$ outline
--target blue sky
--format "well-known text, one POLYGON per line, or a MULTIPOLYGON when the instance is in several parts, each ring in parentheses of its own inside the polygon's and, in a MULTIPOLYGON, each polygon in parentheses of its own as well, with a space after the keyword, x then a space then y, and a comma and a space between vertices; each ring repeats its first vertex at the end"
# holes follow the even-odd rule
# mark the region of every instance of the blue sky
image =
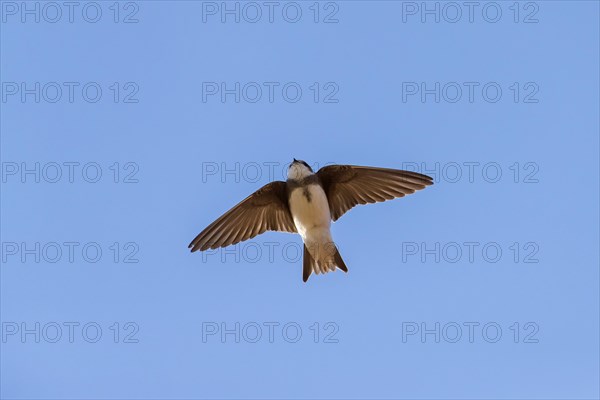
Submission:
POLYGON ((76 3, 73 9, 59 3, 1 2, 1 98, 2 224, 0 397, 9 399, 70 398, 599 398, 599 258, 598 254, 599 6, 594 1, 510 2, 462 4, 378 1, 303 2, 249 3, 181 1, 76 3), (337 163, 413 169, 433 175, 436 185, 401 200, 354 208, 333 225, 332 232, 349 270, 301 280, 300 237, 272 231, 226 251, 190 254, 186 246, 195 235, 227 209, 272 179, 282 179, 287 164, 295 157, 316 166, 337 163))

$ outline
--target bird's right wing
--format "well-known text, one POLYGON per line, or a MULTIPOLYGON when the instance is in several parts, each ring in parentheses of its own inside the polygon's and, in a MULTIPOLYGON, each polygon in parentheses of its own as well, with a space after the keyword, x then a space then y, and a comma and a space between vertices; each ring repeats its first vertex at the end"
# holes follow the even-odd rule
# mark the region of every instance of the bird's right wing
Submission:
POLYGON ((328 199, 332 218, 335 221, 351 208, 359 204, 363 204, 381 202, 410 194, 427 186, 433 184, 432 178, 426 175, 409 171, 381 168, 346 165, 332 165, 321 168, 317 173, 320 179, 328 199))
POLYGON ((247 240, 267 231, 279 231, 295 233, 296 228, 287 204, 287 193, 285 181, 275 181, 264 186, 249 196, 224 214, 202 231, 189 245, 190 251, 213 249, 226 246, 247 240))

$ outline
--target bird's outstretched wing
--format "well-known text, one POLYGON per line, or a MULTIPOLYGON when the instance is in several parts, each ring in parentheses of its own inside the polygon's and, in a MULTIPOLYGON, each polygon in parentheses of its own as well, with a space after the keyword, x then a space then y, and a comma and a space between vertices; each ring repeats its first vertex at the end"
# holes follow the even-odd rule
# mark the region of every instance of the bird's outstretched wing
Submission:
POLYGON ((189 245, 190 251, 213 249, 230 245, 252 238, 266 231, 279 231, 295 233, 296 229, 287 204, 287 195, 286 184, 282 181, 274 181, 264 186, 249 196, 224 214, 202 231, 189 245))
POLYGON ((426 175, 409 171, 381 168, 346 165, 332 165, 321 168, 317 174, 321 181, 328 200, 331 214, 334 221, 340 218, 346 211, 359 204, 376 203, 407 195, 433 184, 432 178, 426 175))

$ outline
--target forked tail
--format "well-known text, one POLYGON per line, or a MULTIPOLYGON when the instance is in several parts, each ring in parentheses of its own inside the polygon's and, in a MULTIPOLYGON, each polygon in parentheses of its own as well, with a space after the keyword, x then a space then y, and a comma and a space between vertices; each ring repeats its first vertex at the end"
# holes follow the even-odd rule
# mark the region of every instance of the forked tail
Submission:
POLYGON ((349 272, 336 246, 333 247, 334 251, 333 254, 322 258, 317 262, 308 250, 305 243, 304 245, 303 260, 303 281, 306 282, 313 271, 317 274, 330 272, 335 270, 336 267, 345 272, 349 272))

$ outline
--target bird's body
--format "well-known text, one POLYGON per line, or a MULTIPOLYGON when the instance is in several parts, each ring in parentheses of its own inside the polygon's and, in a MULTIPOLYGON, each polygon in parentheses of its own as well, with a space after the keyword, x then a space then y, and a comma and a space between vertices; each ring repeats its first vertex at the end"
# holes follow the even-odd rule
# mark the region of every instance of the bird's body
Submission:
POLYGON ((308 164, 294 159, 288 170, 287 182, 277 181, 269 183, 231 209, 211 224, 192 241, 189 246, 193 251, 211 249, 227 246, 253 237, 268 230, 282 231, 299 234, 304 242, 303 269, 303 279, 305 282, 313 271, 318 274, 334 271, 336 267, 347 272, 347 268, 332 238, 330 228, 331 222, 336 220, 348 210, 358 204, 374 203, 404 196, 432 184, 432 179, 428 176, 413 172, 381 168, 340 165, 327 166, 314 173, 308 164))
POLYGON ((298 233, 301 237, 308 251, 316 263, 317 268, 315 272, 326 272, 335 270, 335 264, 332 251, 334 245, 330 230, 331 222, 331 216, 327 197, 322 187, 316 178, 316 175, 313 174, 308 177, 299 181, 293 180, 288 180, 287 184, 290 189, 288 202, 291 214, 298 233))

